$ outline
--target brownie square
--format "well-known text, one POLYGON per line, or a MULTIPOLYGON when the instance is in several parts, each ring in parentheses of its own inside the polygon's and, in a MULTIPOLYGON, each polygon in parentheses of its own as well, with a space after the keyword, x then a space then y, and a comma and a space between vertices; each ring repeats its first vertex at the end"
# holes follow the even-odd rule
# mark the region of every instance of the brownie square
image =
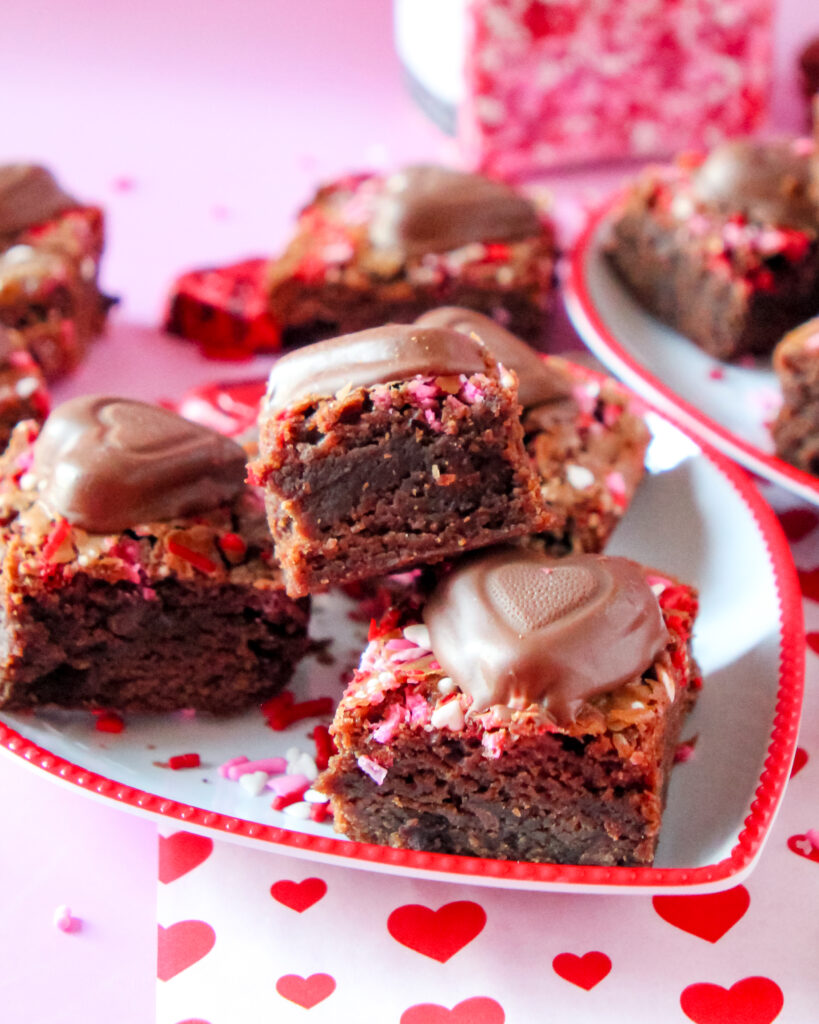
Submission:
POLYGON ((814 318, 786 335, 773 351, 773 366, 778 376, 782 392, 782 404, 771 426, 771 430, 777 456, 809 473, 819 473, 819 318, 814 318))
POLYGON ((31 165, 7 165, 0 168, 0 325, 17 330, 30 353, 50 380, 73 370, 82 358, 89 342, 101 332, 112 301, 99 291, 98 275, 104 240, 104 216, 98 207, 84 206, 61 190, 48 170, 31 165))
POLYGON ((467 306, 496 318, 522 337, 534 340, 542 335, 555 287, 555 241, 551 223, 523 194, 487 178, 435 167, 410 167, 391 175, 365 174, 348 176, 322 187, 300 213, 294 235, 281 256, 270 263, 267 279, 268 305, 272 318, 281 325, 286 345, 358 331, 388 322, 410 323, 426 310, 443 305, 467 306))
POLYGON ((526 448, 540 482, 541 496, 555 518, 550 530, 529 540, 553 554, 600 552, 630 503, 644 472, 644 458, 650 435, 637 400, 616 382, 555 356, 540 354, 500 325, 479 313, 458 307, 443 307, 424 314, 415 322, 420 326, 448 327, 480 339, 496 359, 517 374, 526 448))
POLYGON ((72 400, 55 410, 42 429, 30 421, 18 424, 0 466, 0 708, 16 710, 51 706, 145 712, 190 708, 221 714, 239 710, 272 695, 286 683, 307 646, 308 603, 287 598, 273 557, 260 496, 244 484, 244 452, 233 442, 164 410, 133 402, 93 397, 72 400))
POLYGON ((537 480, 523 446, 515 376, 491 361, 481 343, 452 330, 389 325, 302 348, 275 363, 260 420, 259 458, 250 465, 250 478, 264 488, 271 532, 290 596, 301 596, 339 584, 395 572, 415 565, 436 563, 469 550, 547 529, 554 519, 542 503, 537 480))
POLYGON ((669 778, 682 725, 701 685, 688 645, 698 602, 693 589, 625 559, 586 555, 557 560, 510 549, 469 558, 440 584, 422 614, 393 611, 371 627, 369 642, 330 727, 338 751, 315 787, 330 797, 336 828, 354 840, 417 850, 525 861, 609 865, 645 865, 653 862, 669 778))
POLYGON ((610 263, 641 304, 713 356, 732 360, 744 355, 768 355, 785 332, 819 311, 819 212, 810 191, 812 144, 806 138, 787 141, 735 141, 716 148, 707 158, 687 156, 670 168, 650 168, 628 189, 614 217, 606 250, 610 263))

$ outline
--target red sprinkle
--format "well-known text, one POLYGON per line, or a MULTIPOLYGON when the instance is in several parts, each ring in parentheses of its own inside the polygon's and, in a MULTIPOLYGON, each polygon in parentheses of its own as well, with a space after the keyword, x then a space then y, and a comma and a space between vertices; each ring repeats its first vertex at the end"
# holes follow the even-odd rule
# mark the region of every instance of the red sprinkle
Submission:
POLYGON ((329 803, 314 803, 310 805, 309 819, 320 824, 322 822, 326 819, 330 812, 330 807, 329 803))
POLYGON ((307 787, 300 792, 297 791, 288 795, 275 797, 271 804, 272 809, 279 811, 292 804, 302 801, 304 793, 307 787))
POLYGON ((368 635, 368 643, 393 631, 397 626, 400 619, 400 610, 393 608, 386 612, 379 622, 371 619, 368 635))
POLYGON ((316 725, 312 734, 316 750, 315 759, 316 765, 319 770, 325 770, 328 766, 330 756, 336 752, 336 748, 327 726, 323 725, 316 725))
POLYGON ((176 755, 169 758, 167 763, 169 768, 176 770, 192 768, 196 768, 200 766, 200 756, 196 753, 185 753, 187 754, 176 755))
POLYGON ((219 546, 226 555, 242 558, 247 551, 247 546, 242 538, 234 533, 227 533, 219 537, 218 542, 219 546))
POLYGON ((95 712, 96 718, 95 727, 97 731, 115 734, 121 733, 126 728, 123 720, 116 712, 95 712))
POLYGON ((297 721, 307 718, 330 714, 333 709, 333 700, 329 697, 324 697, 295 704, 292 703, 275 707, 269 712, 265 712, 268 726, 275 731, 280 731, 297 721))
POLYGON ((43 557, 46 561, 51 561, 60 548, 70 532, 70 527, 68 523, 64 518, 60 518, 55 524, 50 533, 42 551, 43 557))
POLYGON ((217 567, 215 563, 205 555, 190 548, 171 538, 167 544, 168 551, 172 554, 188 562, 194 567, 205 573, 211 573, 215 571, 217 567))

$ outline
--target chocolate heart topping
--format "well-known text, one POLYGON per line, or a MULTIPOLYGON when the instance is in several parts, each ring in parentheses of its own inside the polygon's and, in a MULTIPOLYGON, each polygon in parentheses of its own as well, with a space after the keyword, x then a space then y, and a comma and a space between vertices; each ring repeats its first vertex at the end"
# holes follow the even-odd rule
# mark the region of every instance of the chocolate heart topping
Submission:
POLYGON ((526 549, 503 549, 466 559, 438 585, 423 611, 434 654, 444 670, 473 701, 470 711, 478 713, 495 704, 523 707, 542 703, 560 724, 572 720, 582 702, 642 675, 669 640, 658 602, 639 564, 624 558, 590 555, 553 559, 526 549))
POLYGON ((501 364, 515 372, 519 382, 519 401, 525 409, 544 403, 551 403, 570 396, 571 384, 568 377, 549 364, 529 345, 487 316, 465 308, 451 306, 437 308, 424 314, 415 321, 416 326, 447 328, 478 338, 501 364))
POLYGON ((370 241, 377 249, 398 249, 411 256, 432 252, 445 252, 471 243, 515 241, 540 234, 541 228, 536 208, 530 201, 509 186, 482 176, 435 166, 411 166, 387 178, 373 216, 370 231, 370 241))
POLYGON ((347 386, 358 387, 409 379, 417 374, 442 376, 485 371, 491 363, 483 344, 454 330, 393 324, 382 326, 330 339, 297 349, 277 360, 270 373, 266 402, 269 409, 280 409, 309 396, 330 397, 347 386))
POLYGON ((88 531, 100 533, 115 532, 156 520, 166 520, 211 509, 235 496, 244 484, 245 452, 236 442, 159 407, 137 401, 99 396, 85 396, 68 401, 52 411, 34 445, 33 473, 40 478, 40 499, 49 511, 88 531))
POLYGON ((0 236, 17 234, 27 228, 50 220, 59 214, 78 205, 77 200, 65 193, 57 183, 50 171, 43 167, 30 164, 0 165, 0 236))

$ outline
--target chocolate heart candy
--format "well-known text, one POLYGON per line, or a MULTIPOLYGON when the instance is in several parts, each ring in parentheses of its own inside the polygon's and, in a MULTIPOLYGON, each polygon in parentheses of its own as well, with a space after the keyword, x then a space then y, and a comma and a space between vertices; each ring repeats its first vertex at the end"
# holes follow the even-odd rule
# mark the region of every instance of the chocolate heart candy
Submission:
POLYGON ((40 499, 49 511, 88 531, 101 533, 116 532, 156 520, 166 520, 210 509, 232 498, 243 486, 246 456, 241 446, 209 429, 190 422, 167 410, 138 401, 100 396, 85 396, 68 401, 52 411, 34 445, 33 473, 40 478, 40 499))
POLYGON ((474 242, 513 241, 537 235, 541 228, 536 208, 530 201, 508 186, 479 175, 455 171, 441 167, 424 165, 409 167, 387 178, 375 209, 370 229, 370 241, 377 249, 398 249, 411 256, 432 252, 445 252, 474 242))
POLYGON ((30 164, 12 164, 0 166, 0 235, 14 235, 30 227, 50 220, 66 210, 78 205, 77 201, 60 188, 50 171, 43 167, 30 164))
POLYGON ((438 585, 424 611, 434 654, 445 672, 473 699, 472 712, 498 704, 525 707, 533 703, 544 704, 559 723, 571 720, 582 702, 643 674, 669 640, 658 602, 639 564, 624 558, 590 555, 551 559, 533 550, 505 549, 467 559, 438 585))
POLYGON ((468 309, 452 306, 437 308, 424 314, 415 321, 417 326, 447 328, 478 338, 501 364, 515 372, 519 382, 519 400, 524 409, 540 404, 553 402, 571 396, 571 384, 567 375, 558 371, 525 342, 488 317, 468 309))

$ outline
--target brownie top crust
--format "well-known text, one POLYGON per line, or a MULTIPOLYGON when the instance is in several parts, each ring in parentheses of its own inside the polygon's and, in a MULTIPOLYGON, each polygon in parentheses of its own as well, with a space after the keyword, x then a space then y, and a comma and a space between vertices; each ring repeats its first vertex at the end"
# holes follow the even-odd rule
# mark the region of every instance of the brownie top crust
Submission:
POLYGON ((266 403, 269 410, 279 410, 310 396, 331 397, 346 387, 364 387, 409 379, 417 375, 453 375, 486 372, 492 364, 486 349, 481 342, 455 330, 409 325, 389 324, 334 338, 298 349, 279 359, 272 368, 268 384, 266 403))
POLYGON ((33 472, 39 483, 40 502, 52 513, 63 517, 71 524, 96 533, 118 532, 146 522, 172 519, 213 508, 234 498, 243 487, 246 454, 237 443, 203 426, 189 422, 171 411, 140 402, 103 396, 83 396, 64 403, 51 413, 33 447, 33 472))
POLYGON ((648 670, 669 640, 658 600, 641 566, 626 558, 588 555, 551 559, 531 550, 500 549, 468 559, 440 582, 423 611, 434 657, 462 691, 471 696, 473 713, 498 705, 521 708, 535 703, 544 706, 559 724, 572 720, 578 708, 592 697, 612 690, 648 670))
POLYGON ((819 317, 814 317, 786 334, 775 348, 773 355, 773 364, 775 369, 781 370, 786 367, 788 359, 803 352, 819 353, 819 317))
POLYGON ((482 176, 429 165, 410 166, 388 177, 374 209, 370 230, 370 242, 377 249, 397 249, 410 255, 451 250, 473 242, 513 241, 536 235, 542 230, 536 207, 526 198, 510 187, 482 176))
POLYGON ((418 327, 448 328, 477 338, 484 343, 495 359, 507 368, 515 371, 519 382, 519 399, 524 409, 570 397, 572 390, 570 378, 546 363, 536 351, 515 335, 487 316, 462 307, 449 306, 435 309, 424 314, 414 322, 418 327))
POLYGON ((724 143, 714 149, 692 175, 692 190, 695 199, 726 214, 743 214, 750 219, 785 227, 819 227, 819 211, 810 197, 810 153, 801 140, 780 139, 767 141, 740 139, 724 143))
POLYGON ((32 226, 46 222, 69 209, 80 206, 77 200, 62 190, 49 170, 41 166, 23 163, 0 165, 0 238, 17 234, 32 226))

